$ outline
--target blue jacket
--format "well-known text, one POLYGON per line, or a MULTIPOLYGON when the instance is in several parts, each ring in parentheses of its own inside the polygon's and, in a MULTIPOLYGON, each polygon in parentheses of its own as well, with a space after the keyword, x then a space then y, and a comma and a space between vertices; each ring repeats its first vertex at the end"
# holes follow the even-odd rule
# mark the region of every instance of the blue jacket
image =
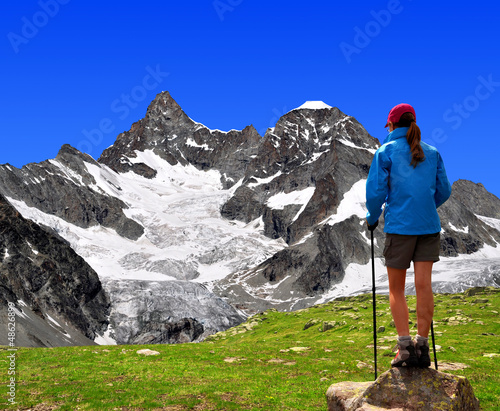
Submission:
POLYGON ((447 177, 443 161, 436 148, 422 142, 420 142, 426 158, 414 168, 411 164, 411 154, 410 147, 406 139, 407 127, 396 129, 388 135, 383 144, 375 153, 368 176, 366 188, 367 223, 373 225, 378 220, 382 212, 382 205, 386 204, 384 212, 385 223, 384 232, 393 234, 414 235, 437 233, 441 230, 441 226, 437 208, 445 202, 451 194, 451 187, 447 177))

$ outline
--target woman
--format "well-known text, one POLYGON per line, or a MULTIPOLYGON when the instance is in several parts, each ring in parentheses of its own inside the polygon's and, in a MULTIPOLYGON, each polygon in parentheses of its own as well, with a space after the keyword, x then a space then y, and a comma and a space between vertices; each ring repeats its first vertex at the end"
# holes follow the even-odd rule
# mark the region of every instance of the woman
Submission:
POLYGON ((428 336, 434 312, 434 302, 431 279, 433 263, 439 260, 441 226, 437 208, 449 198, 451 190, 442 159, 436 148, 422 142, 420 130, 416 123, 416 116, 413 107, 407 104, 399 104, 390 111, 386 126, 390 132, 383 144, 375 154, 370 169, 366 187, 368 228, 373 231, 376 227, 385 203, 384 213, 386 240, 383 254, 385 258, 388 274, 391 311, 398 335, 398 353, 391 363, 393 367, 411 366, 430 367, 428 336), (405 296, 405 286, 406 272, 412 260, 414 264, 415 284, 417 296, 417 335, 414 342, 410 336, 408 308, 405 296))

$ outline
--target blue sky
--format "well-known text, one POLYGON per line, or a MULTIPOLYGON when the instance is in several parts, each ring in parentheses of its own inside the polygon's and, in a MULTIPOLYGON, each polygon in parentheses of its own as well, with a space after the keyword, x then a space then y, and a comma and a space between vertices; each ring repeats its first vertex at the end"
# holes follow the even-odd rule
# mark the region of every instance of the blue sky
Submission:
POLYGON ((247 0, 167 1, 128 1, 26 0, 9 4, 0 17, 3 36, 0 43, 2 91, 2 146, 0 162, 18 166, 55 157, 62 144, 68 143, 98 158, 102 151, 116 140, 116 136, 144 116, 148 105, 157 93, 167 89, 190 117, 210 127, 223 130, 240 129, 252 123, 261 134, 283 114, 309 100, 321 100, 356 118, 375 137, 382 141, 387 133, 383 126, 391 106, 404 102, 414 105, 424 140, 436 146, 442 154, 451 182, 461 178, 483 183, 488 190, 500 197, 498 127, 496 123, 500 112, 500 5, 497 1, 470 2, 397 0, 344 2, 312 0, 308 2, 247 0))

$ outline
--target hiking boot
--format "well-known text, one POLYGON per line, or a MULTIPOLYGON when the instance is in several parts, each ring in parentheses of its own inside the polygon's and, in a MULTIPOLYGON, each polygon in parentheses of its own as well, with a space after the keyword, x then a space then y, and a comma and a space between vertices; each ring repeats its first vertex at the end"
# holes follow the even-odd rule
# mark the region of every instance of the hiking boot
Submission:
POLYGON ((418 365, 418 361, 413 341, 410 339, 398 340, 397 346, 398 350, 396 357, 391 361, 391 367, 415 367, 418 365))
POLYGON ((416 354, 418 358, 418 367, 422 368, 426 368, 430 367, 431 363, 431 361, 429 353, 429 344, 427 339, 421 338, 422 339, 417 338, 414 343, 415 344, 415 348, 416 354))

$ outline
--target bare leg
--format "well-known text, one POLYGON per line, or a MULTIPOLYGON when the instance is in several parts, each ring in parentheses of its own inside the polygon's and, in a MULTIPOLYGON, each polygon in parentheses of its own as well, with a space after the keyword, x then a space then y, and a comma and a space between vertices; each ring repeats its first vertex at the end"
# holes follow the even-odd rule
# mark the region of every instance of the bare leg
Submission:
POLYGON ((390 306, 394 322, 397 330, 398 336, 409 336, 409 319, 408 308, 405 296, 405 291, 406 269, 398 269, 387 266, 389 282, 390 306))
POLYGON ((429 331, 433 316, 434 310, 434 298, 432 288, 432 283, 431 278, 433 263, 432 261, 421 261, 417 262, 414 262, 415 280, 415 284, 417 296, 417 324, 418 334, 423 337, 428 338, 429 331))

